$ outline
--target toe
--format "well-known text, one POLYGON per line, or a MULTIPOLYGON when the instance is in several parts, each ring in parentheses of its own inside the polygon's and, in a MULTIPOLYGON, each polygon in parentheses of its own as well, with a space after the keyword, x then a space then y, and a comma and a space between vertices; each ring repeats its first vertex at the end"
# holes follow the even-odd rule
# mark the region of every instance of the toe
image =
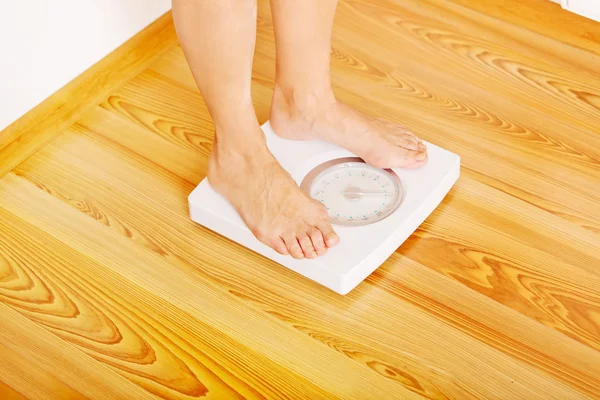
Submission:
POLYGON ((265 245, 270 247, 276 251, 280 254, 285 255, 289 255, 288 249, 286 245, 281 237, 270 237, 266 235, 262 229, 258 228, 259 229, 251 229, 256 238, 265 245))
POLYGON ((317 255, 314 248, 311 240, 309 236, 305 233, 297 236, 297 239, 301 246, 305 257, 309 259, 315 258, 317 255))
POLYGON ((411 150, 418 151, 426 151, 426 148, 421 139, 407 128, 404 126, 390 122, 385 120, 379 119, 378 121, 384 126, 386 130, 389 134, 383 136, 390 136, 395 138, 395 141, 398 146, 411 150))
POLYGON ((409 150, 403 147, 397 147, 391 151, 384 157, 379 158, 376 163, 382 168, 416 168, 425 164, 427 160, 427 152, 419 150, 413 151, 414 150, 409 150))
POLYGON ((403 142, 407 144, 406 148, 413 150, 420 151, 426 151, 427 149, 421 138, 420 138, 411 132, 407 130, 405 130, 402 136, 402 143, 398 144, 404 148, 403 142))
POLYGON ((309 230, 308 234, 312 242, 314 248, 318 256, 325 254, 327 250, 323 236, 323 235, 320 230, 315 227, 313 227, 309 230))
POLYGON ((284 255, 288 255, 290 254, 286 245, 283 240, 279 237, 274 237, 269 240, 269 245, 276 251, 280 254, 284 255))
POLYGON ((417 151, 421 150, 421 146, 418 140, 415 136, 407 135, 402 135, 402 136, 396 139, 396 145, 409 150, 417 151))
POLYGON ((405 168, 416 168, 421 166, 425 164, 428 158, 428 156, 426 151, 419 151, 421 150, 414 152, 410 152, 406 157, 406 161, 403 166, 405 168))
POLYGON ((426 151, 417 151, 419 152, 414 152, 414 154, 409 157, 403 167, 412 169, 414 168, 418 168, 426 164, 428 160, 428 155, 426 151))
POLYGON ((333 228, 329 222, 325 222, 316 226, 321 232, 324 239, 325 245, 329 248, 336 246, 339 242, 339 236, 334 232, 333 228))
POLYGON ((293 235, 287 235, 282 237, 283 240, 287 248, 289 253, 293 258, 300 259, 304 258, 304 254, 300 245, 295 235, 291 234, 293 235))

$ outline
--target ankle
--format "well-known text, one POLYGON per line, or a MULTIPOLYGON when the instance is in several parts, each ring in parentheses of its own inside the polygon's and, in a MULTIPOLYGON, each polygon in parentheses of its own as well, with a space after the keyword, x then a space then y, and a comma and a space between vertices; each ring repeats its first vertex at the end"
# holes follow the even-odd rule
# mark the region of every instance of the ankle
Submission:
POLYGON ((215 185, 215 189, 223 189, 223 185, 227 186, 238 179, 241 171, 250 168, 255 168, 262 162, 269 160, 270 153, 266 144, 266 139, 258 123, 254 129, 246 127, 243 131, 237 130, 236 134, 226 133, 223 131, 217 131, 208 164, 207 177, 211 185, 215 185))
POLYGON ((276 108, 278 112, 283 112, 287 114, 289 118, 294 119, 298 117, 310 118, 315 117, 336 102, 331 87, 327 84, 310 87, 302 87, 282 84, 276 81, 273 94, 272 109, 276 108))
POLYGON ((264 144, 265 138, 255 113, 254 114, 253 109, 251 113, 238 111, 233 113, 226 118, 214 118, 214 125, 215 134, 213 147, 223 154, 234 153, 240 153, 246 149, 251 150, 264 144))
POLYGON ((215 128, 215 136, 212 155, 219 159, 228 159, 232 157, 243 157, 260 151, 266 147, 266 140, 262 131, 259 125, 257 124, 251 126, 228 128, 215 128))

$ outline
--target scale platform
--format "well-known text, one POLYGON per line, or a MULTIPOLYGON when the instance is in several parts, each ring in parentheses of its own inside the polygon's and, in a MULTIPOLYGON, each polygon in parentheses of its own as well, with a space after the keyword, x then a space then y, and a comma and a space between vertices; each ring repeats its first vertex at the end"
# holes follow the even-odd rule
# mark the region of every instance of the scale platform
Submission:
POLYGON ((417 169, 395 169, 385 170, 373 168, 365 164, 351 152, 331 144, 319 141, 299 141, 283 139, 275 134, 268 121, 262 127, 269 149, 283 167, 308 194, 326 205, 334 228, 340 239, 340 243, 325 254, 314 259, 295 259, 290 256, 283 256, 257 240, 228 201, 213 190, 206 178, 188 195, 190 218, 205 227, 238 243, 342 295, 347 294, 376 269, 410 236, 440 203, 457 180, 460 173, 460 156, 424 141, 427 147, 429 160, 424 166, 417 169))

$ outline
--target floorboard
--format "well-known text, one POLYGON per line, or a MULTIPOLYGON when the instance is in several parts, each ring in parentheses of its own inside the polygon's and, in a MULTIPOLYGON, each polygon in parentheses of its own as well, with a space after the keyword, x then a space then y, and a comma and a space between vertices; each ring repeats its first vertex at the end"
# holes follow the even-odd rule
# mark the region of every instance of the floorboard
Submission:
MULTIPOLYGON (((211 120, 177 42, 162 44, 159 57, 144 56, 148 64, 114 86, 49 136, 25 157, 3 153, 12 164, 0 184, 0 398, 36 398, 154 398, 419 399, 600 399, 600 74, 600 25, 568 13, 547 0, 478 2, 462 0, 343 0, 338 7, 332 49, 332 78, 338 98, 368 114, 402 123, 427 140, 461 155, 462 171, 458 182, 441 204, 391 258, 347 296, 338 295, 190 221, 186 197, 205 176, 213 139, 211 120)), ((259 122, 267 122, 275 71, 272 21, 267 1, 260 1, 252 91, 259 122)), ((173 28, 168 16, 160 20, 160 30, 171 38, 173 28)))

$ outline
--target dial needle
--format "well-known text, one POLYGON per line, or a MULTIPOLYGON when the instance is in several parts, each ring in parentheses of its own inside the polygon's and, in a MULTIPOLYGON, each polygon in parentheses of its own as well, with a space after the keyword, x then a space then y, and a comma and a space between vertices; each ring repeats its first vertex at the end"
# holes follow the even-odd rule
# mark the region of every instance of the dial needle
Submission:
POLYGON ((348 190, 344 190, 340 193, 343 195, 355 195, 359 196, 368 195, 390 195, 393 193, 381 191, 360 191, 348 190))

